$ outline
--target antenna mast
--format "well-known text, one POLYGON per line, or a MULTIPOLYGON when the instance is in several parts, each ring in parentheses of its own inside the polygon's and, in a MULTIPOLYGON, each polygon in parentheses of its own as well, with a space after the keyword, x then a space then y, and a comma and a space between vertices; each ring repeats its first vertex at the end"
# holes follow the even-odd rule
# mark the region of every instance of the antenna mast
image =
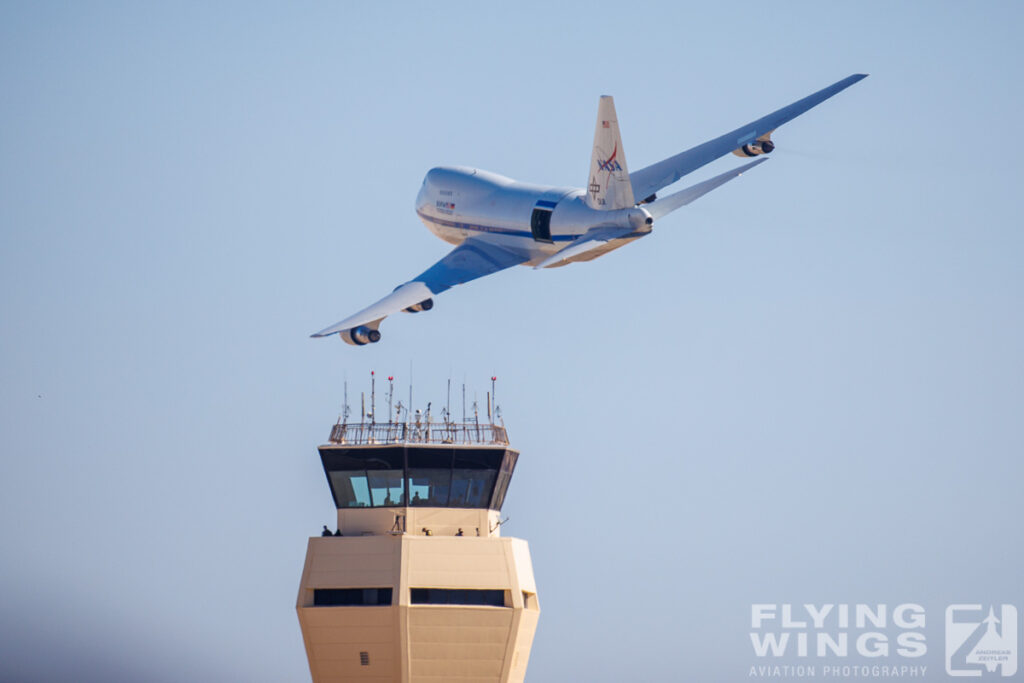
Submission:
POLYGON ((388 399, 388 409, 387 413, 388 417, 388 422, 391 422, 391 417, 393 401, 393 376, 388 375, 388 380, 389 384, 388 399))
POLYGON ((490 423, 494 426, 494 419, 498 414, 498 406, 496 396, 496 376, 491 376, 492 388, 489 403, 489 413, 490 423), (490 407, 490 400, 493 400, 494 404, 494 409, 493 413, 494 417, 492 417, 490 407))

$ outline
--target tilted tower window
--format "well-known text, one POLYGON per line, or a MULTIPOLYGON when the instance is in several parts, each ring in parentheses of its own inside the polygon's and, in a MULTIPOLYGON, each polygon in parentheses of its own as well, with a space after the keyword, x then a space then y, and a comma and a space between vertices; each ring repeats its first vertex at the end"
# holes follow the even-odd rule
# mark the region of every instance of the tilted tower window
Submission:
POLYGON ((321 448, 321 458, 338 509, 373 507, 415 506, 487 509, 501 510, 517 457, 516 452, 502 448, 429 447, 399 445, 395 446, 356 448, 321 448))

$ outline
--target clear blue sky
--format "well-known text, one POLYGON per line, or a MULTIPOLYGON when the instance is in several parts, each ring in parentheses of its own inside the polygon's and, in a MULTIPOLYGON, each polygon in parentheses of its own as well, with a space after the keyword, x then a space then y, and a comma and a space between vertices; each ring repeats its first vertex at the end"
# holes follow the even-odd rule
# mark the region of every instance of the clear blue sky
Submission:
MULTIPOLYGON (((492 373, 520 462, 506 504, 504 533, 529 540, 543 609, 528 676, 530 682, 741 679, 752 661, 748 632, 751 602, 919 602, 929 609, 927 665, 942 669, 942 609, 951 602, 1023 602, 1024 284, 1018 133, 1024 104, 1021 3, 588 3, 416 4, 3 3, 0 7, 0 598, 0 678, 98 680, 292 681, 308 675, 294 604, 307 539, 335 515, 316 453, 341 408, 343 379, 358 393, 372 369, 414 383, 418 404, 442 402, 448 377, 484 395, 492 373), (377 299, 447 252, 416 218, 412 204, 423 174, 435 164, 469 164, 535 183, 584 185, 598 95, 615 94, 628 164, 635 169, 708 139, 857 71, 872 76, 779 130, 772 161, 660 222, 651 237, 593 262, 538 273, 521 267, 442 295, 432 313, 388 319, 381 344, 361 349, 306 336, 377 299)), ((697 181, 741 162, 731 156, 692 176, 697 181)))

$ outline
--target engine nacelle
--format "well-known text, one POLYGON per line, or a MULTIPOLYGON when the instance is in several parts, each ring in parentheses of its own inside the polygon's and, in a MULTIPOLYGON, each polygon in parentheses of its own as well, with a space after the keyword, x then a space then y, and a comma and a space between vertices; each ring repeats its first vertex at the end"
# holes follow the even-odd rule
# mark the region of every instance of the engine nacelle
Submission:
POLYGON ((412 306, 403 309, 405 312, 414 313, 422 311, 428 311, 432 309, 434 305, 432 298, 428 298, 412 306))
POLYGON ((349 344, 358 345, 364 345, 370 343, 377 343, 381 338, 381 333, 377 330, 364 325, 340 332, 340 337, 349 344))
POLYGON ((775 144, 769 139, 769 134, 767 134, 750 143, 744 145, 738 149, 733 151, 734 155, 742 157, 753 157, 758 155, 771 153, 775 148, 775 144))

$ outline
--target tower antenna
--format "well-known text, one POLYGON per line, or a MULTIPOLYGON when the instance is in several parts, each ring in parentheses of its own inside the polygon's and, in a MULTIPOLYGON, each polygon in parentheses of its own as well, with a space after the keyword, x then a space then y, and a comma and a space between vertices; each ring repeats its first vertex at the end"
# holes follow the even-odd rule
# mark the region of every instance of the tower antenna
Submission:
POLYGON ((375 372, 371 370, 371 424, 375 424, 375 416, 376 418, 375 409, 375 372))
POLYGON ((462 422, 465 423, 467 422, 466 411, 466 393, 465 382, 463 382, 462 387, 462 422))
POLYGON ((342 424, 347 424, 347 420, 349 416, 350 412, 347 396, 347 378, 343 383, 343 397, 342 424))
POLYGON ((446 422, 451 423, 450 406, 450 397, 451 383, 451 379, 449 376, 447 386, 446 411, 446 422))
POLYGON ((388 417, 388 421, 390 424, 392 418, 391 418, 393 402, 393 376, 388 375, 388 380, 389 384, 388 399, 388 408, 387 413, 388 417))
POLYGON ((494 412, 493 410, 494 417, 490 416, 490 408, 489 413, 490 421, 493 426, 494 422, 494 418, 498 415, 498 405, 496 397, 496 375, 491 377, 492 386, 491 395, 490 397, 494 404, 494 412))
POLYGON ((472 405, 473 414, 476 431, 476 437, 479 442, 480 436, 477 396, 474 392, 474 399, 472 405))

